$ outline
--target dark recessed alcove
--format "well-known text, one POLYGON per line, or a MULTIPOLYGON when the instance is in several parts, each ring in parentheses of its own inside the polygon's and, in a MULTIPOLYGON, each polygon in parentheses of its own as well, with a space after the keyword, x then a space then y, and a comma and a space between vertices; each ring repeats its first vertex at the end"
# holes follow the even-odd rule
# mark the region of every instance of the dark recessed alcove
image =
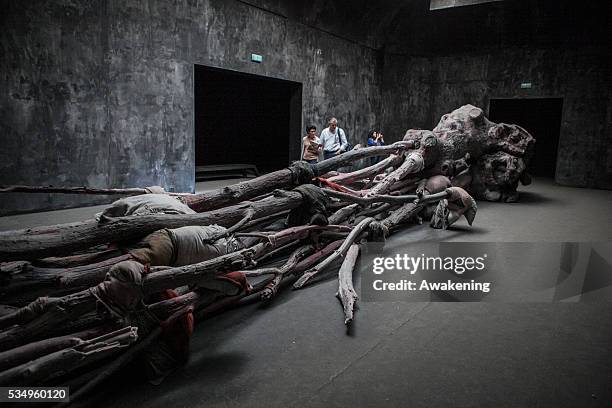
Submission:
POLYGON ((261 172, 273 171, 288 165, 291 160, 299 158, 301 126, 301 83, 197 65, 194 70, 195 124, 195 166, 204 166, 242 163, 256 165, 261 172))
POLYGON ((530 162, 529 169, 530 174, 537 176, 554 178, 556 169, 563 102, 563 98, 529 98, 525 99, 490 99, 489 119, 496 122, 516 124, 524 128, 536 138, 535 150, 534 155, 530 162))

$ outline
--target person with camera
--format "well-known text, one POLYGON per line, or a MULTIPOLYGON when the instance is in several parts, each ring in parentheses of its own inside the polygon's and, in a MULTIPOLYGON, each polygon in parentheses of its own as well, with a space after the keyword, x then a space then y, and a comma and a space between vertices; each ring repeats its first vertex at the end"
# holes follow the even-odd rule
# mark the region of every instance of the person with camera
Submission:
MULTIPOLYGON (((368 135, 367 144, 368 147, 375 146, 383 146, 385 145, 383 133, 375 131, 371 131, 368 135)), ((375 164, 381 160, 381 156, 375 156, 370 159, 370 165, 371 165, 375 164)))

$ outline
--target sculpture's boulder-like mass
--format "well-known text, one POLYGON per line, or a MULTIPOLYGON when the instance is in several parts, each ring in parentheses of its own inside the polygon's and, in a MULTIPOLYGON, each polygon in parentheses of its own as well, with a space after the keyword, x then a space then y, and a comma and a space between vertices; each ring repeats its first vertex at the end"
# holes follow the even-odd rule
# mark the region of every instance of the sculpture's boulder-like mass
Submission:
POLYGON ((409 129, 406 133, 403 140, 420 140, 427 135, 434 136, 437 142, 428 148, 425 165, 431 174, 443 174, 453 179, 453 184, 464 188, 477 198, 492 201, 516 201, 518 197, 517 188, 519 181, 528 185, 531 179, 527 173, 528 163, 532 156, 536 139, 524 129, 516 125, 492 122, 486 118, 482 109, 468 104, 442 116, 440 121, 433 131, 409 129))

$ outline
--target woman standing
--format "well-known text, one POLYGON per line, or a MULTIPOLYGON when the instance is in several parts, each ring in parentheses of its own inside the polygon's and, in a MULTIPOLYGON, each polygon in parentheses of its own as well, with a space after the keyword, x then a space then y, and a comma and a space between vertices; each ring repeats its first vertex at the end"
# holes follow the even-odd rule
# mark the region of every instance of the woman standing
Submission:
MULTIPOLYGON (((372 131, 368 133, 368 137, 367 142, 368 147, 373 146, 383 146, 385 145, 384 138, 382 132, 372 131)), ((381 157, 379 156, 375 156, 370 159, 370 165, 373 165, 380 161, 381 157)))
POLYGON ((322 148, 320 141, 316 133, 316 127, 311 125, 306 127, 307 135, 303 139, 302 160, 307 162, 311 164, 316 164, 318 161, 319 153, 322 148))

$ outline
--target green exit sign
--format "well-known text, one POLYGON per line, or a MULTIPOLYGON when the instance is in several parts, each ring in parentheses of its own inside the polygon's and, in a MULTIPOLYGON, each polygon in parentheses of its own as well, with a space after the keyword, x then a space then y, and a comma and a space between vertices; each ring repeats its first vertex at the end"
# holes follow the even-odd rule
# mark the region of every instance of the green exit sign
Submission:
POLYGON ((257 54, 251 54, 251 60, 252 62, 261 63, 263 61, 263 57, 261 55, 257 54))
POLYGON ((521 83, 520 86, 521 89, 531 89, 532 87, 532 83, 530 82, 523 82, 525 83, 521 83))

